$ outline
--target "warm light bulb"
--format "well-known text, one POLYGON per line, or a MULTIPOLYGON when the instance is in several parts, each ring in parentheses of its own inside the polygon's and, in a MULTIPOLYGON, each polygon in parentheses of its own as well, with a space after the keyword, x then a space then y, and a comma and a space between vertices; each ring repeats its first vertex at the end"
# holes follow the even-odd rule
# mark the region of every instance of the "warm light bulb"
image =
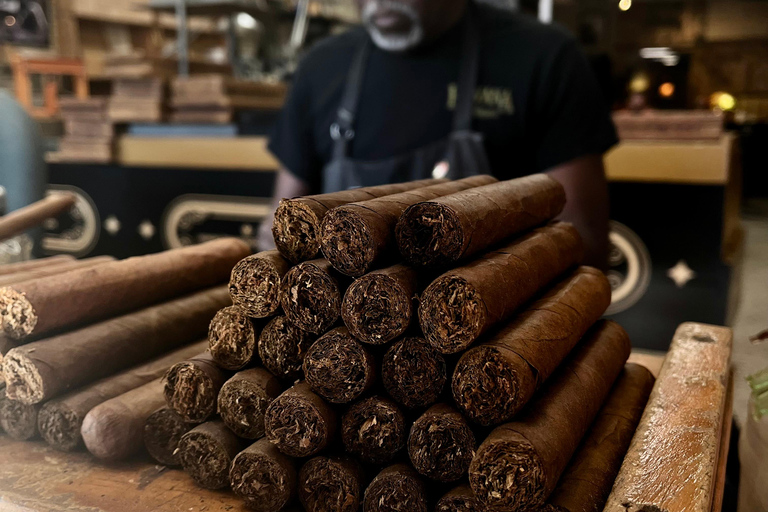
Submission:
POLYGON ((733 110, 736 104, 735 98, 730 94, 726 92, 715 92, 710 98, 710 104, 712 108, 716 108, 724 111, 728 111, 733 110))
POLYGON ((237 14, 236 19, 236 24, 245 29, 251 30, 257 28, 257 20, 249 14, 244 12, 242 12, 237 14))
POLYGON ((620 0, 618 5, 620 10, 623 11, 627 11, 631 8, 632 4, 632 0, 620 0))
POLYGON ((629 90, 634 93, 644 93, 649 89, 650 85, 650 81, 648 77, 643 73, 638 73, 631 78, 629 85, 629 90))
POLYGON ((658 89, 659 95, 665 98, 670 98, 674 95, 675 87, 673 83, 669 82, 664 82, 666 83, 661 84, 658 89))

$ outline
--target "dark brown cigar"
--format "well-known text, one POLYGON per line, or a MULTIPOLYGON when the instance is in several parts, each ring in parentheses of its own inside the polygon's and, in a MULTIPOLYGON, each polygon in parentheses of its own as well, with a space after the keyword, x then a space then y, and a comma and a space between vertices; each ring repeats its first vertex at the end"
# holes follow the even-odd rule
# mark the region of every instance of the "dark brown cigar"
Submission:
POLYGON ((408 442, 408 451, 410 459, 415 469, 421 474, 437 481, 446 482, 456 481, 466 474, 475 451, 475 438, 471 429, 461 414, 448 404, 436 404, 429 409, 415 421, 411 429, 408 442))
POLYGON ((480 175, 374 199, 348 204, 335 208, 326 214, 322 223, 322 251, 337 270, 349 276, 358 277, 385 262, 394 260, 397 254, 397 247, 394 234, 396 225, 401 215, 409 206, 472 188, 498 182, 494 177, 484 175, 480 175))
POLYGON ((629 338, 624 330, 614 322, 604 321, 597 324, 563 368, 561 373, 547 386, 519 419, 498 427, 482 442, 470 466, 469 474, 470 484, 477 497, 490 508, 514 511, 527 510, 541 506, 554 489, 562 473, 610 392, 612 386, 623 368, 631 349, 629 338))
POLYGON ((276 316, 263 329, 258 341, 258 352, 263 365, 277 377, 287 382, 292 382, 302 377, 302 366, 306 353, 317 338, 314 334, 302 330, 290 323, 286 316, 276 316))
POLYGON ((188 422, 199 423, 206 421, 216 413, 217 400, 220 389, 232 373, 221 369, 215 362, 209 352, 205 352, 174 365, 166 372, 164 379, 164 394, 167 405, 188 422))
POLYGON ((386 398, 375 396, 353 404, 342 417, 342 439, 346 451, 358 457, 364 462, 377 465, 389 462, 406 446, 407 430, 405 418, 402 412, 395 403, 386 398))
POLYGON ((56 264, 53 264, 42 267, 0 276, 0 286, 9 286, 14 284, 64 273, 70 271, 93 267, 108 262, 114 261, 114 258, 110 256, 101 256, 80 260, 64 260, 56 264))
POLYGON ((362 501, 364 488, 362 467, 352 459, 345 457, 331 457, 319 456, 307 461, 300 471, 298 481, 298 492, 300 501, 307 512, 357 512, 362 501))
POLYGON ((168 466, 179 466, 181 463, 177 449, 182 436, 196 426, 187 422, 172 410, 166 407, 162 407, 150 415, 145 422, 143 435, 144 445, 149 455, 160 464, 168 466))
POLYGON ((382 362, 382 378, 385 388, 391 397, 408 408, 415 408, 426 407, 436 402, 443 391, 447 380, 446 360, 437 351, 422 338, 409 337, 401 340, 388 349, 382 362))
POLYGON ((293 459, 284 455, 272 444, 266 439, 261 439, 238 454, 234 459, 230 473, 230 482, 232 490, 239 496, 245 500, 247 506, 257 512, 277 512, 283 510, 292 500, 297 488, 297 471, 293 459))
POLYGON ((229 306, 217 312, 210 324, 208 333, 209 345, 211 355, 218 365, 222 368, 235 371, 246 367, 255 359, 257 352, 257 341, 262 324, 257 324, 251 320, 243 309, 238 306, 229 306))
POLYGON ((33 270, 44 268, 50 266, 55 266, 65 262, 71 262, 75 260, 74 256, 66 255, 57 255, 49 257, 0 265, 0 275, 4 276, 17 273, 21 273, 33 270))
POLYGON ((469 485, 463 484, 444 495, 436 504, 435 512, 490 512, 474 495, 469 485))
POLYGON ((494 425, 510 419, 530 400, 534 392, 554 371, 592 324, 602 316, 610 303, 611 297, 610 285, 602 273, 590 267, 582 267, 551 290, 492 337, 489 341, 471 349, 462 355, 455 369, 452 382, 452 392, 458 406, 470 419, 483 425, 494 425))
POLYGON ((251 251, 243 241, 235 239, 221 239, 199 245, 155 254, 106 263, 93 267, 69 272, 0 289, 0 319, 4 333, 15 339, 43 335, 59 329, 96 321, 163 301, 226 281, 233 266, 251 251))
POLYGON ((345 204, 367 200, 408 191, 440 183, 440 180, 422 180, 413 182, 355 189, 326 194, 302 197, 294 199, 283 199, 276 211, 272 231, 276 247, 284 257, 295 264, 315 258, 319 252, 321 244, 321 223, 328 211, 345 204))
POLYGON ((317 334, 325 332, 337 321, 340 315, 342 298, 348 284, 347 280, 335 271, 326 259, 318 259, 302 263, 292 268, 283 278, 282 305, 283 309, 290 322, 303 330, 317 334))
POLYGON ((222 420, 235 434, 245 439, 258 439, 264 436, 264 415, 268 406, 284 390, 279 380, 266 370, 262 368, 255 368, 242 371, 236 374, 223 385, 218 396, 218 409, 222 420))
POLYGON ((0 398, 0 426, 11 438, 22 441, 32 439, 36 437, 38 433, 37 425, 40 408, 40 404, 27 405, 17 401, 11 400, 2 395, 0 398))
POLYGON ((363 512, 392 512, 396 511, 421 512, 428 512, 428 508, 425 485, 411 467, 405 464, 397 464, 386 468, 379 473, 365 491, 363 512))
POLYGON ((179 459, 184 470, 199 486, 208 489, 220 489, 230 487, 229 474, 233 459, 244 447, 243 442, 219 420, 213 420, 202 424, 194 428, 182 436, 178 446, 179 459))
POLYGON ((438 266, 449 265, 478 253, 516 234, 554 218, 562 211, 566 201, 564 187, 543 173, 516 179, 475 188, 411 206, 403 213, 396 227, 396 234, 400 251, 406 261, 414 265, 438 266))
POLYGON ((358 279, 349 286, 344 296, 341 308, 342 318, 352 334, 359 340, 366 343, 377 345, 385 344, 405 333, 415 315, 414 300, 417 294, 417 271, 404 265, 396 265, 385 269, 372 272, 358 279))
POLYGON ((274 315, 278 310, 280 303, 281 280, 291 267, 290 263, 282 257, 277 250, 263 252, 247 257, 239 262, 232 271, 229 286, 230 294, 235 305, 243 309, 249 317, 264 318, 274 315))

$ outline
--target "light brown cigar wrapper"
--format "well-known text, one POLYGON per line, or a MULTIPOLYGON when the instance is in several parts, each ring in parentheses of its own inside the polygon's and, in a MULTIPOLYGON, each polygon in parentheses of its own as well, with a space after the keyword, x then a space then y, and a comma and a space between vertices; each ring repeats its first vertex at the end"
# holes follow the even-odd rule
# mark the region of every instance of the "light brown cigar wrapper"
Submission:
POLYGON ((15 339, 42 335, 58 329, 106 318, 224 282, 228 279, 232 267, 241 259, 250 253, 249 247, 242 241, 235 239, 220 239, 200 245, 117 261, 0 289, 0 321, 5 334, 15 339))
POLYGON ((339 272, 354 277, 359 277, 388 260, 393 261, 397 254, 397 246, 395 238, 395 227, 401 215, 409 206, 472 188, 498 182, 497 179, 487 175, 480 175, 370 200, 343 205, 328 212, 322 222, 322 250, 324 255, 339 272))
POLYGON ((452 380, 452 393, 459 408, 472 420, 483 425, 494 425, 510 419, 530 400, 536 390, 555 370, 587 331, 604 313, 611 301, 611 289, 606 277, 599 271, 590 267, 581 267, 557 285, 493 336, 489 341, 471 349, 463 354, 455 369, 452 380))
POLYGON ((82 444, 81 427, 84 418, 91 409, 104 402, 163 376, 169 367, 206 349, 207 341, 201 341, 171 352, 145 364, 135 367, 111 377, 107 377, 66 395, 49 401, 44 404, 38 417, 38 427, 43 438, 48 444, 60 450, 67 451, 75 450, 82 444))
POLYGON ((207 420, 216 413, 218 394, 224 383, 232 376, 232 372, 221 369, 216 363, 210 352, 206 351, 184 361, 177 363, 168 369, 164 378, 164 394, 167 405, 188 422, 201 423, 207 420))
POLYGON ((75 261, 74 256, 68 255, 57 255, 55 256, 0 265, 0 276, 4 276, 12 274, 19 273, 45 268, 45 267, 59 265, 63 263, 75 261))
POLYGON ((41 200, 9 213, 4 216, 0 217, 0 242, 13 237, 42 224, 46 219, 57 217, 70 209, 76 202, 76 195, 69 193, 55 193, 41 200))
POLYGON ((0 426, 11 438, 22 441, 33 439, 38 435, 37 420, 40 409, 40 404, 28 405, 8 399, 5 395, 0 395, 0 426))
POLYGON ((165 404, 163 393, 163 383, 161 379, 157 379, 102 403, 91 410, 84 418, 81 433, 85 445, 89 452, 99 459, 116 461, 124 459, 132 455, 143 447, 143 427, 148 417, 165 404))
POLYGON ((204 337, 210 320, 217 310, 229 302, 226 285, 197 293, 74 331, 12 349, 4 358, 3 367, 9 397, 27 403, 36 403, 53 398, 67 391, 116 373, 197 339, 204 337))
POLYGON ((464 266, 450 270, 431 283, 421 295, 419 310, 420 325, 428 341, 443 354, 457 353, 466 350, 483 334, 496 325, 506 320, 520 307, 567 270, 582 261, 583 245, 578 232, 571 224, 558 222, 536 230, 504 247, 486 254, 464 266))
POLYGON ((444 182, 448 180, 422 180, 411 182, 353 189, 334 193, 301 197, 293 199, 283 199, 275 213, 272 233, 277 248, 283 256, 294 264, 315 258, 319 254, 321 243, 321 222, 329 210, 347 204, 404 192, 444 182))
POLYGON ((0 276, 0 286, 7 286, 32 280, 53 276, 67 272, 87 268, 91 268, 107 262, 116 261, 112 256, 100 256, 81 260, 64 261, 54 265, 49 265, 44 267, 6 275, 0 276))
POLYGON ((280 306, 281 280, 291 267, 290 263, 282 257, 278 250, 261 252, 247 257, 239 262, 232 270, 229 285, 230 294, 235 305, 243 309, 251 318, 265 318, 276 314, 280 306))
POLYGON ((544 173, 524 177, 474 188, 411 206, 403 213, 396 227, 396 235, 400 252, 408 263, 421 266, 439 266, 448 265, 477 254, 520 232, 555 218, 562 210, 566 201, 564 187, 544 173))
POLYGON ((612 386, 623 368, 631 350, 631 344, 625 331, 616 322, 600 321, 590 332, 556 378, 547 386, 519 419, 495 428, 479 447, 469 469, 469 480, 473 491, 479 500, 491 508, 513 512, 541 506, 554 489, 562 473, 610 392, 612 386))
POLYGON ((647 510, 661 510, 667 512, 710 512, 712 505, 721 435, 727 398, 733 335, 730 329, 694 323, 684 323, 678 328, 649 400, 605 508, 605 512, 643 512, 647 510))
POLYGON ((591 427, 585 439, 564 472, 548 502, 555 510, 567 512, 601 512, 606 501, 645 407, 655 380, 651 373, 644 367, 629 362, 619 377, 606 402, 591 427))

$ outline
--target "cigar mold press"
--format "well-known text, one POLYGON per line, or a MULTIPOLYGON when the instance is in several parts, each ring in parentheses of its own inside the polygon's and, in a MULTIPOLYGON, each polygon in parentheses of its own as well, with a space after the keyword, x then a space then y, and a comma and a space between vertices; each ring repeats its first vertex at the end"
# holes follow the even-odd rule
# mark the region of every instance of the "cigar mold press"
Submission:
POLYGON ((547 176, 539 175, 503 182, 484 175, 457 181, 432 180, 284 200, 273 225, 278 250, 255 254, 240 240, 223 239, 137 258, 75 262, 68 257, 0 267, 0 344, 5 395, 0 402, 0 493, 3 502, 27 509, 121 512, 249 509, 258 512, 416 512, 631 511, 716 512, 722 495, 732 391, 729 368, 732 339, 729 329, 701 324, 681 324, 665 358, 638 359, 621 324, 602 319, 612 299, 608 279, 599 271, 581 265, 584 244, 574 226, 554 220, 566 203, 563 188, 547 176))

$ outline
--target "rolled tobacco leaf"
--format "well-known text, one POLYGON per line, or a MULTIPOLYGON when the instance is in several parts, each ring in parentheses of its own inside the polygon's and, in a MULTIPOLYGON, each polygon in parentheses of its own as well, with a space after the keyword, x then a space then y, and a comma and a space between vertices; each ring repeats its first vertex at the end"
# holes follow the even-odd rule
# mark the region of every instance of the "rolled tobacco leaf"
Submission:
POLYGON ((284 390, 279 380, 266 370, 262 368, 255 368, 242 371, 236 374, 223 385, 218 396, 218 409, 222 420, 235 434, 245 439, 258 439, 264 436, 264 415, 268 406, 284 390))
POLYGON ((320 456, 311 459, 304 464, 299 473, 298 482, 298 489, 299 499, 306 512, 357 512, 362 501, 364 489, 363 472, 359 464, 352 459, 345 457, 332 457, 320 456))
POLYGON ((233 460, 243 448, 243 442, 218 419, 201 424, 183 435, 178 445, 178 456, 184 471, 201 487, 208 489, 221 489, 229 486, 229 474, 233 460))
POLYGON ((210 352, 205 352, 186 360, 178 363, 169 368, 164 378, 164 394, 167 405, 188 422, 200 423, 207 420, 216 413, 217 400, 220 389, 232 373, 221 369, 214 361, 210 352))
POLYGON ((420 297, 419 316, 420 324, 427 339, 442 354, 450 354, 464 351, 493 326, 508 319, 517 309, 569 268, 574 266, 581 260, 583 249, 580 235, 570 223, 555 223, 548 226, 540 228, 504 247, 486 254, 466 265, 448 271, 429 285, 420 297))
POLYGON ((150 415, 145 422, 143 435, 144 445, 149 455, 160 464, 168 466, 181 466, 178 450, 180 439, 196 425, 187 422, 173 410, 167 407, 162 407, 150 415))
POLYGON ((363 512, 396 512, 400 511, 417 512, 428 512, 428 508, 426 492, 426 487, 415 471, 409 466, 405 464, 395 464, 384 469, 376 476, 365 491, 363 512))
POLYGON ((446 482, 456 481, 466 474, 475 451, 475 438, 471 429, 461 414, 448 404, 435 404, 413 423, 408 441, 408 451, 410 459, 415 469, 421 474, 437 481, 446 482))
POLYGON ((219 311, 211 321, 208 333, 209 345, 212 357, 220 367, 230 370, 239 370, 249 365, 257 355, 257 341, 261 326, 253 323, 244 310, 238 306, 229 306, 219 311))
POLYGON ((442 180, 423 180, 406 183, 354 189, 334 193, 301 197, 293 199, 283 199, 276 211, 272 230, 275 243, 281 254, 294 264, 313 259, 318 255, 321 245, 321 222, 329 210, 346 204, 403 192, 440 183, 442 180))
POLYGON ((266 412, 265 419, 266 436, 281 452, 293 457, 307 457, 318 453, 330 443, 335 433, 337 422, 336 414, 321 397, 314 393, 306 382, 300 382, 283 393, 271 403, 266 412))
POLYGON ((409 264, 424 266, 438 266, 449 265, 478 253, 516 234, 554 218, 562 211, 566 201, 564 187, 543 173, 515 179, 474 188, 411 206, 403 214, 397 224, 396 233, 399 250, 409 264))
POLYGON ((229 286, 229 290, 234 304, 242 309, 248 316, 256 318, 265 318, 276 314, 280 306, 280 299, 281 281, 292 265, 281 256, 278 251, 274 250, 259 253, 245 258, 238 263, 232 271, 229 286))
POLYGON ((342 298, 347 286, 348 282, 337 273, 326 259, 318 259, 302 263, 292 268, 284 277, 281 303, 284 311, 290 322, 303 330, 317 334, 327 331, 338 319, 340 315, 342 298))
POLYGON ((37 436, 38 432, 37 424, 40 404, 27 405, 17 401, 9 399, 4 396, 0 396, 0 426, 11 438, 22 441, 33 439, 37 436))
POLYGON ((651 373, 645 367, 628 363, 613 388, 605 404, 598 414, 586 437, 561 477, 554 491, 547 501, 549 510, 556 512, 601 512, 606 502, 628 448, 644 410, 655 381, 651 373))
POLYGON ((447 379, 446 360, 435 349, 422 338, 408 337, 397 342, 386 351, 382 363, 382 380, 387 393, 398 402, 411 409, 429 406, 437 401, 444 389, 447 379))
POLYGON ((435 508, 435 512, 488 512, 489 509, 476 498, 469 485, 462 484, 441 497, 437 503, 435 508))
POLYGON ((470 466, 469 477, 471 487, 478 499, 491 508, 513 511, 526 510, 542 506, 555 487, 562 473, 610 392, 612 386, 623 368, 631 349, 628 335, 617 323, 602 321, 596 325, 559 374, 547 386, 519 419, 495 428, 480 446, 470 466))
POLYGON ((374 199, 344 205, 333 209, 326 214, 322 223, 322 251, 335 268, 344 274, 355 277, 361 276, 383 262, 395 259, 397 248, 394 234, 396 225, 401 215, 409 206, 472 188, 498 182, 495 178, 485 175, 480 175, 374 199))
POLYGON ((481 425, 494 425, 510 419, 529 401, 538 387, 549 377, 587 331, 603 314, 611 301, 610 285, 601 271, 588 267, 581 267, 518 316, 508 325, 493 335, 489 341, 471 349, 462 355, 453 374, 452 390, 455 401, 464 414, 481 425))
POLYGON ((348 403, 358 398, 375 383, 376 375, 376 361, 367 349, 352 337, 346 327, 341 327, 333 330, 321 337, 311 346, 304 360, 303 366, 306 382, 322 397, 332 403, 348 403))
POLYGON ((258 341, 258 352, 263 365, 276 376, 283 380, 292 382, 302 377, 302 366, 306 353, 317 338, 314 334, 302 330, 294 325, 284 316, 276 316, 263 329, 258 341))
POLYGON ((360 341, 375 345, 385 344, 405 333, 410 325, 415 313, 414 299, 417 294, 417 271, 405 265, 399 264, 388 268, 372 272, 358 279, 349 286, 344 296, 341 308, 341 314, 345 324, 352 334, 360 341))
POLYGON ((206 341, 201 341, 166 354, 149 362, 130 369, 113 376, 107 377, 91 384, 45 403, 39 413, 38 427, 42 437, 50 446, 63 451, 72 451, 82 446, 81 427, 85 416, 91 409, 104 402, 163 376, 170 367, 180 361, 191 357, 205 349, 206 341))
POLYGON ((88 412, 82 423, 81 434, 85 445, 89 452, 99 459, 118 461, 137 453, 143 445, 143 431, 147 418, 155 411, 164 405, 163 384, 161 379, 157 379, 102 403, 88 412))
POLYGON ((50 266, 55 266, 67 262, 71 262, 76 259, 70 255, 57 255, 55 256, 0 265, 0 276, 2 276, 44 268, 50 266))
POLYGON ((197 293, 80 329, 12 349, 5 355, 3 367, 9 397, 27 403, 36 403, 53 398, 65 392, 139 364, 204 336, 210 319, 216 311, 229 301, 226 287, 219 287, 197 293))
POLYGON ((58 263, 38 268, 29 269, 23 272, 17 272, 12 274, 0 275, 0 286, 7 286, 35 279, 43 278, 75 270, 93 267, 104 263, 116 260, 110 256, 100 256, 81 260, 64 260, 58 263))
POLYGON ((236 239, 221 239, 195 246, 116 261, 14 285, 0 289, 0 319, 4 333, 15 339, 43 335, 58 329, 100 320, 176 297, 226 281, 233 266, 251 252, 246 243, 236 239))
POLYGON ((52 194, 27 206, 18 209, 0 217, 0 242, 20 234, 30 229, 40 225, 49 218, 55 218, 71 209, 77 201, 77 197, 73 194, 68 192, 52 194))
POLYGON ((284 455, 272 444, 266 439, 261 439, 238 454, 234 459, 230 473, 230 482, 232 490, 239 496, 245 500, 247 506, 257 512, 279 512, 291 502, 297 487, 297 471, 293 459, 284 455))
POLYGON ((375 396, 353 404, 342 417, 342 440, 346 451, 356 456, 364 462, 377 465, 389 462, 405 447, 407 436, 406 420, 402 412, 394 402, 386 398, 375 396))

